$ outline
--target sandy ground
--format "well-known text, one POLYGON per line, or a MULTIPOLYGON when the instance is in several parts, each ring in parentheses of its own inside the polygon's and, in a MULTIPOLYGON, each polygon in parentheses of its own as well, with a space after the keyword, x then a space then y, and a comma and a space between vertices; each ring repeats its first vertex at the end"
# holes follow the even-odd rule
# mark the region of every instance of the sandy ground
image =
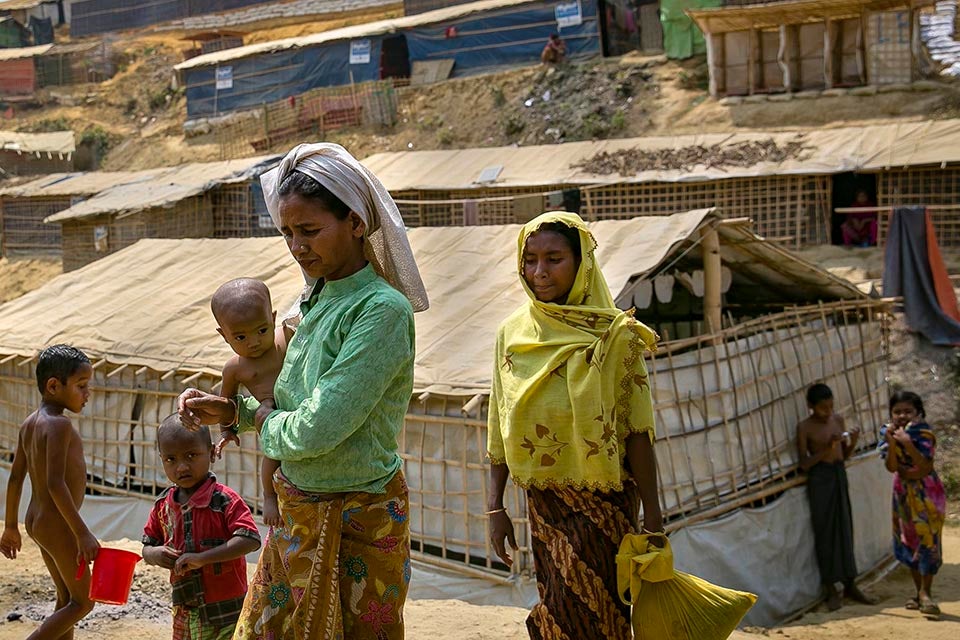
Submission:
MULTIPOLYGON (((916 612, 904 610, 903 603, 913 593, 909 573, 899 567, 877 583, 867 586, 866 591, 882 600, 875 606, 849 604, 836 613, 828 612, 821 606, 794 622, 775 629, 749 628, 732 635, 733 640, 754 640, 760 635, 796 640, 808 640, 826 638, 897 640, 911 637, 926 640, 956 640, 960 631, 960 528, 954 525, 945 530, 945 564, 934 584, 934 595, 939 600, 943 613, 939 621, 928 620, 916 612)), ((513 607, 475 606, 456 600, 414 600, 406 605, 407 637, 412 639, 433 638, 448 640, 519 640, 527 637, 524 625, 527 610, 513 607)), ((98 605, 90 616, 79 625, 76 637, 80 640, 158 640, 170 638, 167 571, 139 563, 137 569, 130 601, 122 607, 98 605)), ((23 551, 15 561, 0 559, 4 574, 0 582, 0 640, 24 638, 52 608, 52 587, 36 546, 25 536, 23 551)), ((141 546, 132 540, 107 543, 115 547, 138 550, 141 546)))
POLYGON ((14 259, 0 258, 0 303, 11 300, 41 286, 61 273, 62 267, 60 259, 14 259))

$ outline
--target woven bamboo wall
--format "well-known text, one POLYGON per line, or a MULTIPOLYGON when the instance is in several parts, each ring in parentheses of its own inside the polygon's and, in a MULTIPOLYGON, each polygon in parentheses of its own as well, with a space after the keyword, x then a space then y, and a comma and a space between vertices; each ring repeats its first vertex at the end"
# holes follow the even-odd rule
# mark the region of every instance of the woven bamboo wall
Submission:
POLYGON ((143 238, 210 238, 255 237, 277 235, 273 224, 265 225, 257 211, 249 182, 221 186, 198 196, 180 201, 173 208, 155 208, 122 217, 112 215, 66 221, 62 226, 63 271, 73 270, 126 247, 143 238), (106 227, 107 243, 100 250, 95 243, 95 229, 106 227))
MULTIPOLYGON (((796 474, 795 424, 806 415, 805 389, 819 380, 833 387, 838 412, 863 430, 861 448, 875 444, 886 398, 887 317, 876 302, 843 302, 793 309, 741 324, 714 335, 666 343, 648 363, 658 425, 657 449, 660 499, 670 530, 725 513, 782 489, 796 474)), ((486 516, 486 398, 429 395, 413 398, 398 442, 410 491, 410 519, 414 550, 424 559, 469 572, 479 570, 491 575, 505 575, 506 568, 492 560, 486 516)), ((168 485, 156 452, 155 428, 174 409, 176 394, 188 385, 215 391, 219 378, 207 372, 165 371, 95 361, 91 401, 75 422, 84 439, 91 489, 104 493, 135 496, 154 495, 168 485)), ((0 354, 0 457, 9 464, 21 421, 37 404, 33 358, 0 354)), ((244 434, 241 449, 231 448, 213 468, 223 482, 236 489, 255 510, 260 511, 259 455, 254 437, 244 434)), ((514 572, 533 571, 524 493, 510 483, 504 501, 517 527, 518 551, 514 572)))
MULTIPOLYGON (((942 168, 934 167, 889 170, 877 173, 877 202, 880 207, 891 207, 917 205, 957 205, 960 201, 960 164, 942 168)), ((953 250, 960 250, 960 217, 957 210, 940 210, 932 209, 930 212, 938 242, 941 247, 953 250)), ((879 227, 879 243, 883 244, 887 234, 889 216, 882 213, 878 214, 879 227)))
POLYGON ((612 184, 583 189, 583 215, 587 220, 624 219, 639 216, 668 215, 681 211, 718 206, 725 217, 750 217, 758 234, 796 248, 829 241, 829 222, 831 195, 831 179, 827 176, 762 176, 698 182, 662 183, 657 182, 612 184))
POLYGON ((29 198, 0 197, 0 219, 2 226, 0 256, 57 255, 61 254, 61 234, 59 225, 48 225, 43 222, 44 218, 70 207, 71 197, 51 197, 29 198))
POLYGON ((522 223, 543 212, 546 207, 545 193, 563 190, 565 185, 526 187, 496 187, 467 190, 433 191, 401 191, 392 193, 406 225, 411 227, 428 226, 495 225, 522 223))

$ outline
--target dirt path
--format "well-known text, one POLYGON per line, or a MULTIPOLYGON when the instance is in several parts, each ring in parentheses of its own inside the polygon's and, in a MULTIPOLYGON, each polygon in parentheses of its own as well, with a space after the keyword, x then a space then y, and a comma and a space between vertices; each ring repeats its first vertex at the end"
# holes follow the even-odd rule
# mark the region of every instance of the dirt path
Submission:
MULTIPOLYGON (((944 613, 939 621, 926 620, 918 612, 904 610, 903 603, 913 593, 909 573, 899 568, 880 582, 867 588, 868 592, 882 600, 875 606, 849 604, 838 612, 828 613, 822 607, 783 627, 774 629, 751 628, 734 633, 733 640, 759 640, 758 636, 771 636, 788 640, 841 639, 902 640, 906 638, 921 640, 954 640, 960 636, 960 527, 952 526, 945 531, 946 562, 933 587, 944 613)), ((527 610, 511 607, 477 606, 454 600, 416 600, 406 604, 407 638, 440 638, 447 640, 521 640, 527 637, 524 625, 527 610)), ((134 589, 129 603, 122 607, 100 605, 78 626, 77 640, 166 640, 170 634, 166 571, 139 563, 135 577, 134 589)), ((0 581, 0 640, 10 640, 24 638, 52 608, 52 587, 36 547, 27 537, 21 555, 13 562, 0 558, 4 576, 0 581), (20 620, 8 621, 10 614, 20 614, 20 620)), ((139 550, 139 543, 127 540, 108 543, 116 547, 139 550)))

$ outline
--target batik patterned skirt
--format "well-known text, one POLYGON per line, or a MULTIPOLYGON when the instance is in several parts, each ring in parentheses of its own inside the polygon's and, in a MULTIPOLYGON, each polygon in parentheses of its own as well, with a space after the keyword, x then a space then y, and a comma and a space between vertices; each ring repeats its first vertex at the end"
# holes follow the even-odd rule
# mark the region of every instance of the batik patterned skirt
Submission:
POLYGON ((941 539, 946 509, 946 497, 944 487, 935 471, 921 479, 902 479, 899 473, 894 473, 893 492, 893 544, 895 556, 898 561, 923 575, 935 575, 943 564, 941 539))
POLYGON ((298 490, 278 470, 273 477, 284 527, 272 529, 265 542, 255 575, 251 582, 234 638, 238 640, 333 640, 345 638, 360 640, 399 640, 403 638, 403 607, 411 574, 407 487, 401 471, 387 485, 385 493, 312 494, 298 490))
POLYGON ((623 491, 603 493, 572 489, 552 490, 530 488, 527 493, 532 535, 532 543, 540 600, 533 608, 527 622, 528 633, 533 640, 629 640, 632 636, 630 608, 618 595, 616 555, 624 535, 636 532, 639 498, 635 485, 630 484, 623 491))

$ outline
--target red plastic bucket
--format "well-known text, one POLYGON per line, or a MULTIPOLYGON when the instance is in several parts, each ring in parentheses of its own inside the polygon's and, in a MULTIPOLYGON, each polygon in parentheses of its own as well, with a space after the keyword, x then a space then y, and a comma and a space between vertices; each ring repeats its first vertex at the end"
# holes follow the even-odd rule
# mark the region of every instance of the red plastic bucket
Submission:
POLYGON ((107 604, 120 605, 126 604, 129 594, 133 579, 135 565, 141 558, 140 554, 120 549, 101 547, 98 553, 93 565, 89 596, 93 601, 107 604))

